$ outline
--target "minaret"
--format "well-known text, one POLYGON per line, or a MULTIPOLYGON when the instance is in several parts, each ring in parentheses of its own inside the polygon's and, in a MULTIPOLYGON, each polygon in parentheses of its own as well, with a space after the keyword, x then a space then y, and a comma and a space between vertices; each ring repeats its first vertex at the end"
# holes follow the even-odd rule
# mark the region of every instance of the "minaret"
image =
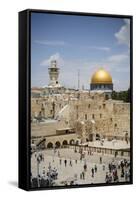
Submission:
POLYGON ((58 85, 58 80, 59 72, 59 68, 57 66, 57 61, 56 60, 52 60, 51 63, 51 65, 48 69, 50 80, 49 86, 55 87, 54 86, 58 85))

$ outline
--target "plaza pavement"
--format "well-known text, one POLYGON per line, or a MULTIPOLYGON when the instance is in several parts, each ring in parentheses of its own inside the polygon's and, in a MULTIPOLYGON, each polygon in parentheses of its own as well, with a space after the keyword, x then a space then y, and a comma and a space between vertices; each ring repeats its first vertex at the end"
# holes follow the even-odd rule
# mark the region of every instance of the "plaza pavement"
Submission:
MULTIPOLYGON (((37 161, 36 154, 42 153, 44 157, 44 161, 41 161, 39 165, 39 171, 40 175, 42 175, 44 169, 46 173, 47 171, 50 163, 52 169, 56 168, 58 172, 58 177, 56 181, 56 185, 61 185, 63 181, 74 180, 76 175, 77 179, 76 183, 79 184, 84 184, 101 183, 105 183, 105 176, 107 171, 108 173, 108 164, 114 160, 114 163, 117 164, 122 158, 118 157, 115 159, 113 155, 104 155, 96 153, 92 155, 88 155, 88 151, 84 152, 85 153, 85 157, 81 162, 80 157, 80 156, 79 152, 75 153, 74 149, 62 148, 64 149, 57 149, 55 153, 53 149, 49 150, 44 150, 37 153, 33 153, 31 159, 31 164, 32 168, 31 170, 33 178, 37 176, 37 161), (85 179, 80 179, 80 175, 84 170, 83 166, 84 166, 85 161, 87 165, 87 170, 85 173, 85 179), (94 175, 94 177, 91 176, 91 169, 94 168, 95 164, 97 165, 97 171, 94 175), (67 165, 65 168, 64 160, 67 159, 67 165), (100 155, 102 158, 102 164, 100 164, 100 155), (70 159, 72 163, 72 166, 70 166, 70 159), (103 170, 103 165, 105 165, 105 170, 103 170), (58 157, 58 150, 60 155, 58 157), (61 160, 61 165, 60 162, 60 158, 61 160), (77 160, 77 163, 74 161, 77 160)), ((120 177, 121 171, 118 169, 119 182, 124 182, 125 180, 126 179, 120 177)))

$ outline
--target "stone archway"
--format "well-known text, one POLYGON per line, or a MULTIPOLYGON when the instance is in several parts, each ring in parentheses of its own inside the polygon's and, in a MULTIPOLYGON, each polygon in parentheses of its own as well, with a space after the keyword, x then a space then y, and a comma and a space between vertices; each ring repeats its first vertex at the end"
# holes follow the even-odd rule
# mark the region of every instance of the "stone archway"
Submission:
POLYGON ((47 148, 53 148, 53 143, 49 142, 47 145, 47 148))
POLYGON ((56 148, 60 148, 61 146, 61 144, 58 140, 55 144, 55 145, 56 148))
POLYGON ((62 144, 63 146, 68 145, 68 144, 67 140, 64 140, 62 144))
POLYGON ((73 145, 75 143, 74 139, 71 139, 69 142, 70 145, 73 145))

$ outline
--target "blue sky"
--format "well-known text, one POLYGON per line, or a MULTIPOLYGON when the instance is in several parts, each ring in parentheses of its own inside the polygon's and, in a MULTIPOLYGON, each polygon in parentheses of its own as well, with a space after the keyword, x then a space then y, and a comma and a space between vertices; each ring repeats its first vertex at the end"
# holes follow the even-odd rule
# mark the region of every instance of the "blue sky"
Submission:
POLYGON ((101 67, 105 68, 112 75, 113 79, 114 89, 117 90, 126 90, 129 86, 130 67, 129 56, 130 30, 130 24, 129 19, 116 18, 79 16, 38 13, 32 13, 31 20, 31 82, 32 86, 42 87, 43 86, 48 85, 49 79, 48 72, 48 68, 52 59, 56 59, 60 68, 59 82, 63 85, 67 87, 72 87, 77 88, 78 83, 77 79, 78 70, 80 70, 80 86, 84 85, 84 88, 88 89, 90 80, 92 75, 95 71, 101 67))

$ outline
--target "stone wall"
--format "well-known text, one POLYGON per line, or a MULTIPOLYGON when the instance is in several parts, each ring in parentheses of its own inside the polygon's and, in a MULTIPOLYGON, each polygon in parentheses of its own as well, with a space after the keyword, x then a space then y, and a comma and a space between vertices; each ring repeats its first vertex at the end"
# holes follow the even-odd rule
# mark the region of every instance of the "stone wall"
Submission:
POLYGON ((84 121, 87 125, 86 130, 87 128, 87 138, 89 138, 89 134, 98 134, 104 137, 116 137, 124 140, 126 132, 130 137, 130 104, 122 101, 118 101, 110 99, 108 100, 105 99, 105 93, 100 93, 85 91, 80 91, 80 92, 60 94, 61 95, 54 95, 37 98, 31 98, 32 112, 32 117, 36 116, 41 112, 42 117, 45 119, 51 118, 53 119, 57 119, 59 125, 64 124, 60 126, 63 128, 66 126, 72 128, 76 128, 76 121, 84 121))

